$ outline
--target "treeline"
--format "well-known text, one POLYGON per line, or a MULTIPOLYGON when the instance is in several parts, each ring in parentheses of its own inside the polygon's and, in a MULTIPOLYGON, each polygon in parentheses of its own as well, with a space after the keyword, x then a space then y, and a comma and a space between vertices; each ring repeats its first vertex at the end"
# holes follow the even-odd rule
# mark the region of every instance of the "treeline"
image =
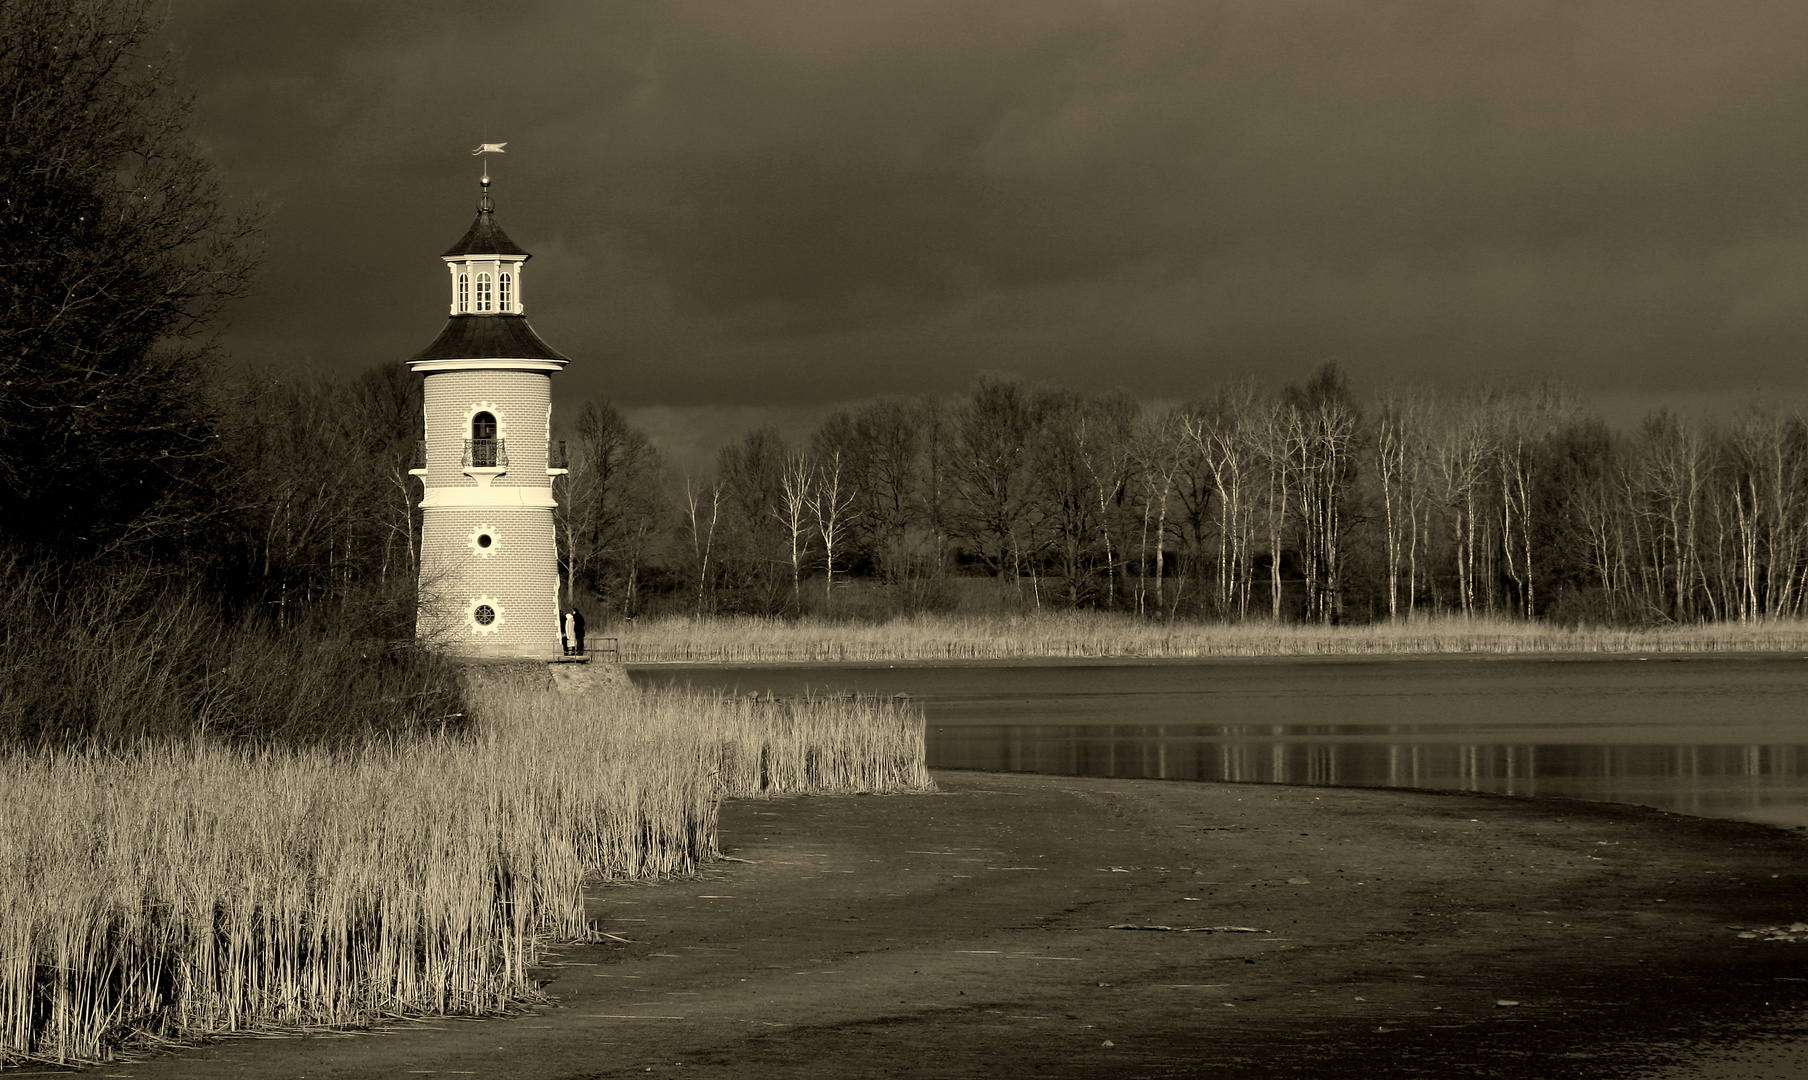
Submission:
POLYGON ((573 595, 621 616, 648 610, 729 613, 873 615, 991 605, 1128 610, 1153 617, 1337 622, 1397 619, 1416 612, 1502 615, 1576 623, 1659 623, 1803 616, 1808 585, 1808 429, 1800 416, 1757 409, 1725 422, 1660 413, 1630 432, 1617 431, 1558 390, 1390 391, 1363 400, 1334 364, 1300 384, 1268 389, 1248 380, 1227 384, 1180 406, 1149 406, 1120 393, 1090 394, 988 375, 959 399, 885 398, 836 412, 798 447, 763 428, 722 449, 712 475, 667 480, 654 448, 604 403, 582 411, 559 507, 562 569, 573 595))
POLYGON ((14 614, 0 640, 0 741, 55 743, 99 737, 111 741, 203 731, 218 737, 336 744, 463 723, 465 711, 457 671, 447 659, 417 646, 414 633, 420 484, 407 472, 421 421, 419 379, 400 365, 387 365, 350 380, 250 371, 223 372, 196 365, 185 380, 188 452, 167 457, 153 453, 133 481, 134 512, 116 517, 122 499, 97 505, 65 502, 57 489, 8 495, 22 507, 0 529, 0 586, 14 602, 14 614))
POLYGON ((231 214, 205 155, 187 135, 190 104, 169 60, 150 49, 165 14, 152 0, 31 0, 0 4, 0 358, 0 586, 11 603, 0 641, 0 740, 41 743, 168 734, 336 742, 453 722, 465 711, 451 665, 413 644, 414 500, 396 466, 419 426, 418 379, 388 369, 351 382, 223 371, 204 334, 225 303, 247 292, 256 260, 257 216, 231 214))

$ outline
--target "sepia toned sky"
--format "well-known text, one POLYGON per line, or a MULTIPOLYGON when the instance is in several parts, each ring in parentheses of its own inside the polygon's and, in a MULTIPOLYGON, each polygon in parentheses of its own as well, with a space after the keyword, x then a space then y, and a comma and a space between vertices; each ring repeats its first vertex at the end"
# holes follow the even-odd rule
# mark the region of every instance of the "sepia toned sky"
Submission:
POLYGON ((1401 381, 1447 387, 1559 378, 1595 401, 1678 404, 1808 396, 1808 7, 1797 0, 1513 0, 873 0, 447 2, 171 0, 169 32, 197 96, 198 131, 235 199, 266 207, 267 247, 258 294, 233 308, 224 342, 235 354, 340 370, 405 358, 433 338, 444 318, 446 275, 437 257, 471 222, 482 141, 509 143, 491 165, 499 223, 531 253, 522 290, 535 329, 574 361, 557 386, 561 402, 603 393, 642 416, 733 425, 758 415, 809 416, 834 403, 890 392, 959 392, 982 369, 1176 399, 1246 371, 1276 384, 1338 359, 1363 389, 1401 381))

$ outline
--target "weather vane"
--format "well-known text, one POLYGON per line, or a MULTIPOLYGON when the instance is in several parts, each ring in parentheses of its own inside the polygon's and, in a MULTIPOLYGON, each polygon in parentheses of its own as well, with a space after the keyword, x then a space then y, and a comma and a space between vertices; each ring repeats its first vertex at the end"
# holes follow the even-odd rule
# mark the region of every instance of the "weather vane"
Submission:
MULTIPOLYGON (((472 152, 473 156, 480 156, 492 153, 502 154, 507 142, 495 143, 485 143, 481 144, 477 149, 472 152)), ((487 158, 485 158, 482 179, 482 183, 486 185, 490 182, 487 173, 487 158)))

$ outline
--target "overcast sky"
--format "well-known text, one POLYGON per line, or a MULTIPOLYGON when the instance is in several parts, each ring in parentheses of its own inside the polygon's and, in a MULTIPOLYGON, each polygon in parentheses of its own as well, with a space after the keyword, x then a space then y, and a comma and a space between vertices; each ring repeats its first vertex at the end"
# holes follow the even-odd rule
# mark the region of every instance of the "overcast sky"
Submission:
POLYGON ((597 2, 171 1, 171 30, 198 98, 198 128, 233 196, 268 209, 267 250, 257 296, 234 307, 225 344, 238 355, 348 370, 404 358, 433 339, 445 317, 447 277, 438 257, 471 223, 482 140, 509 144, 491 163, 498 222, 533 255, 522 287, 530 322, 574 363, 556 382, 561 403, 604 393, 642 417, 809 415, 830 404, 888 392, 959 392, 983 369, 1175 399, 1248 371, 1278 385, 1335 358, 1365 390, 1396 380, 1449 386, 1559 378, 1592 398, 1691 403, 1760 394, 1799 401, 1808 388, 1808 5, 1796 0, 1297 2, 1293 0, 597 2))

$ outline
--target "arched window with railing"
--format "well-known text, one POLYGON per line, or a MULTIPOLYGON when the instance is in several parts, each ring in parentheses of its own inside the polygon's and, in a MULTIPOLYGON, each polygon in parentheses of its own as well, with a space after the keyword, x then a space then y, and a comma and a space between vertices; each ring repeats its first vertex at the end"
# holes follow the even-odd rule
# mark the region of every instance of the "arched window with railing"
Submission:
POLYGON ((505 313, 512 312, 512 274, 504 272, 499 275, 498 284, 498 311, 505 313))
POLYGON ((469 312, 469 274, 460 272, 457 277, 457 309, 460 313, 469 312))
POLYGON ((487 312, 491 310, 491 279, 489 273, 479 273, 476 277, 476 311, 481 312, 487 312))
POLYGON ((505 464, 501 454, 501 441, 498 437, 498 426, 495 416, 487 411, 479 411, 473 415, 471 422, 469 448, 467 452, 465 466, 477 468, 496 468, 505 464))

